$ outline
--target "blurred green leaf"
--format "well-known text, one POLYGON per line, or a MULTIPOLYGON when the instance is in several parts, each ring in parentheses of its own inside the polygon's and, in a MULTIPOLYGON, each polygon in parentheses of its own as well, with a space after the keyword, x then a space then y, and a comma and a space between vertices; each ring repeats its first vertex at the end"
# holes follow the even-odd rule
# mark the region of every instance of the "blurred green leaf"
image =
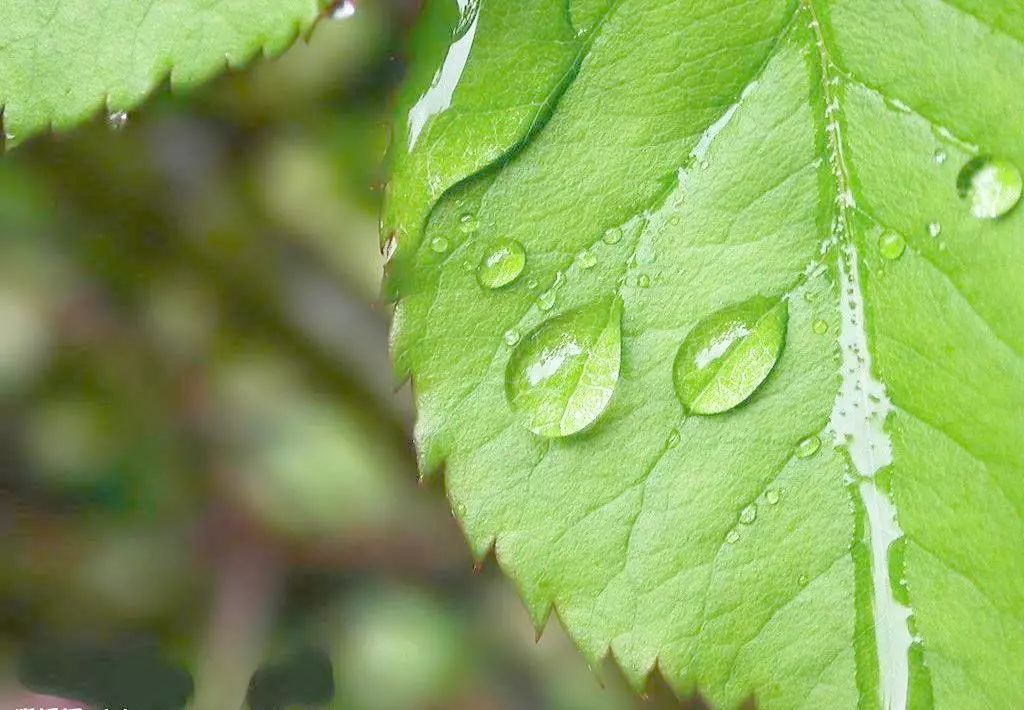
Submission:
POLYGON ((6 0, 0 34, 0 102, 8 142, 17 143, 49 127, 63 131, 101 110, 114 113, 132 110, 165 78, 173 88, 184 88, 206 80, 229 68, 240 68, 258 54, 270 56, 282 53, 296 38, 308 31, 323 9, 320 0, 229 0, 213 3, 202 0, 149 1, 143 0, 63 0, 55 3, 32 0, 6 0))

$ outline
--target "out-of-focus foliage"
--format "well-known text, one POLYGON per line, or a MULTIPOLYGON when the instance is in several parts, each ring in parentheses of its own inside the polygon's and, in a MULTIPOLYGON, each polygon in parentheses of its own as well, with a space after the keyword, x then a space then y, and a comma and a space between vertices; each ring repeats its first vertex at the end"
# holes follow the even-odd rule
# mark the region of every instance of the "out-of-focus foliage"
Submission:
POLYGON ((623 708, 635 702, 611 672, 602 689, 554 624, 539 644, 515 593, 489 569, 477 576, 441 489, 418 491, 409 431, 411 417, 406 390, 395 391, 386 351, 387 308, 378 297, 380 273, 376 226, 387 108, 402 68, 403 33, 416 9, 410 5, 364 3, 349 21, 324 23, 280 60, 222 79, 188 98, 160 95, 114 134, 101 120, 63 138, 41 138, 0 156, 0 526, 0 707, 61 705, 59 694, 93 693, 95 702, 135 696, 139 683, 111 698, 102 678, 74 678, 53 669, 85 667, 75 658, 107 658, 114 674, 177 679, 183 670, 195 684, 190 707, 207 710, 239 706, 248 693, 288 687, 288 660, 311 648, 327 655, 333 675, 332 708, 623 708), (118 650, 148 648, 145 664, 118 650))

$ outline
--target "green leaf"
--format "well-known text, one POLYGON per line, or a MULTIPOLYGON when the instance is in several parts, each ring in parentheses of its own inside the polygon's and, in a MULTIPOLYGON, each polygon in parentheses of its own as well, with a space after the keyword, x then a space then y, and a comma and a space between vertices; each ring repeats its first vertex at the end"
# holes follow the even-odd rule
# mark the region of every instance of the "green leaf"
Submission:
MULTIPOLYGON (((1024 14, 1017 3, 962 0, 740 2, 668 0, 484 1, 458 44, 456 3, 437 0, 423 20, 408 85, 400 98, 383 232, 387 242, 389 289, 397 298, 392 347, 398 371, 413 378, 418 409, 416 436, 424 476, 444 466, 448 493, 474 552, 481 559, 492 547, 541 627, 553 608, 592 665, 610 652, 638 690, 656 667, 681 695, 696 689, 722 708, 756 695, 759 707, 1018 707, 1024 702, 1018 659, 1024 657, 1024 440, 1024 210, 1013 202, 1024 153, 1019 117, 1024 114, 1024 14), (515 338, 611 293, 621 298, 621 362, 613 396, 594 424, 573 437, 540 437, 527 427, 504 391, 515 338), (767 321, 763 337, 785 330, 782 352, 765 378, 739 405, 717 416, 689 415, 675 393, 672 365, 687 335, 716 313, 759 296, 784 299, 789 318, 767 321), (473 272, 495 240, 516 240, 526 251, 526 268, 514 283, 500 289, 481 289, 473 272), (988 155, 987 172, 971 161, 988 155)), ((769 358, 740 358, 725 365, 758 370, 769 358)))
POLYGON ((48 129, 67 130, 102 110, 112 114, 128 111, 140 104, 158 84, 167 79, 174 90, 201 83, 229 68, 236 69, 248 64, 256 55, 275 56, 287 49, 298 36, 309 31, 323 8, 323 0, 42 0, 4 0, 4 20, 0 25, 0 106, 9 145, 19 143, 34 134, 48 129))

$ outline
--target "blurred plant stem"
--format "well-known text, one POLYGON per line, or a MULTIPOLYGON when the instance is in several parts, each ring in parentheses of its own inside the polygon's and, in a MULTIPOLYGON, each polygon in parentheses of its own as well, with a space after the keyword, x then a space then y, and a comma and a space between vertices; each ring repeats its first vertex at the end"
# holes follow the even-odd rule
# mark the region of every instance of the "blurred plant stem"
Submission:
POLYGON ((193 710, 235 710, 244 706, 249 680, 264 657, 281 589, 283 574, 281 560, 276 552, 235 531, 216 561, 218 567, 215 595, 195 674, 195 693, 189 708, 193 710))

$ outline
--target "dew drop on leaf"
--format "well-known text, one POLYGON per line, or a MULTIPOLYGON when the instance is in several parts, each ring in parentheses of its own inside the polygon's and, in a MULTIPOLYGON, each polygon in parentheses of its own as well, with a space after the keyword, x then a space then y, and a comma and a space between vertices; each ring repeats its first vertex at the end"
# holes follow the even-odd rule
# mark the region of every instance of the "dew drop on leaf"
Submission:
POLYGON ((805 459, 811 457, 819 451, 821 444, 820 438, 815 434, 800 441, 797 447, 796 454, 798 458, 805 459))
POLYGON ((506 368, 505 379, 506 396, 513 411, 522 417, 527 428, 539 435, 547 437, 563 437, 579 432, 595 422, 608 405, 619 377, 621 346, 621 301, 616 297, 607 297, 588 305, 551 318, 525 336, 513 352, 506 368))
POLYGON ((329 15, 332 20, 345 20, 354 16, 356 11, 355 3, 351 0, 342 0, 336 3, 331 10, 329 15))
POLYGON ((734 544, 739 540, 740 536, 737 530, 730 530, 727 534, 725 538, 726 542, 730 544, 734 544))
POLYGON ((780 495, 778 491, 774 489, 771 489, 766 492, 765 496, 766 500, 770 505, 777 505, 780 499, 780 495))
POLYGON ((596 256, 589 250, 584 249, 577 256, 581 268, 586 269, 593 268, 597 262, 596 256))
POLYGON ((807 575, 800 575, 799 579, 798 577, 798 582, 799 586, 803 587, 807 585, 809 580, 808 579, 807 575))
POLYGON ((993 219, 1003 216, 1013 208, 1020 199, 1024 185, 1021 174, 1015 165, 1009 161, 989 156, 980 156, 968 161, 960 171, 956 182, 958 195, 969 202, 972 216, 981 219, 993 219))
POLYGON ((927 228, 929 235, 934 238, 939 236, 941 232, 941 225, 937 222, 930 222, 927 228))
POLYGON ((812 325, 812 329, 814 333, 821 335, 826 333, 828 329, 828 325, 826 321, 822 319, 816 319, 812 325))
POLYGON ((495 289, 508 285, 517 279, 524 269, 526 261, 526 251, 522 244, 516 240, 507 239, 494 242, 482 259, 477 270, 477 279, 481 286, 488 289, 495 289))
POLYGON ((467 234, 476 231, 479 226, 479 221, 475 215, 471 213, 463 213, 459 218, 459 227, 462 232, 467 234))
POLYGON ((549 311, 555 305, 556 296, 553 289, 548 289, 541 294, 538 298, 538 307, 543 311, 549 311))
POLYGON ((604 242, 611 245, 620 242, 623 235, 622 228, 616 227, 605 232, 602 238, 604 242))
POLYGON ((111 112, 107 117, 107 126, 113 131, 118 131, 123 130, 127 123, 128 119, 128 114, 124 111, 117 111, 115 112, 111 112))
POLYGON ((740 512, 739 521, 745 525, 749 525, 754 523, 757 517, 757 510, 756 505, 752 504, 747 506, 740 512))
POLYGON ((519 331, 513 328, 508 330, 504 334, 504 340, 507 345, 511 347, 516 345, 519 341, 521 337, 519 331))
POLYGON ((878 246, 879 252, 882 257, 889 260, 896 260, 904 253, 906 245, 905 241, 901 235, 896 232, 891 230, 887 230, 880 236, 878 246))
POLYGON ((674 363, 673 376, 677 396, 688 411, 697 414, 717 414, 733 408, 750 397, 768 376, 780 356, 784 342, 788 320, 788 308, 785 301, 760 296, 725 308, 704 319, 693 328, 681 344, 674 363))
POLYGON ((679 444, 680 440, 680 433, 677 429, 673 429, 669 434, 666 444, 667 448, 671 449, 675 447, 679 444))
POLYGON ((430 245, 432 250, 437 253, 443 253, 447 251, 449 247, 449 241, 444 237, 439 236, 432 239, 430 245))
POLYGON ((537 288, 538 284, 536 279, 530 278, 526 283, 526 285, 529 290, 533 290, 537 288))
POLYGON ((650 285, 650 279, 649 275, 645 274, 639 274, 635 280, 637 287, 642 288, 648 288, 650 285))
POLYGON ((939 149, 934 152, 933 159, 934 163, 940 165, 944 163, 947 159, 947 155, 945 151, 939 149))

